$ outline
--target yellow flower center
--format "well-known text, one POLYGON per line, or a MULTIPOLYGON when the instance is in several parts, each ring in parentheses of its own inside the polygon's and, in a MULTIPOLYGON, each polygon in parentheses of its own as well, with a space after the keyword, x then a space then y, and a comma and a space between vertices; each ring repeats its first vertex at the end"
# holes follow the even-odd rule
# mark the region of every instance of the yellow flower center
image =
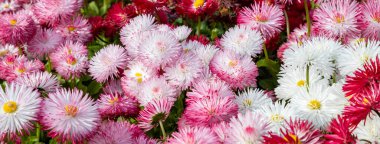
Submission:
POLYGON ((114 98, 109 100, 109 103, 112 105, 120 100, 119 99, 118 97, 114 97, 114 98))
POLYGON ((17 20, 13 19, 8 22, 13 26, 17 24, 17 20))
POLYGON ((6 55, 7 53, 8 55, 9 50, 5 49, 7 50, 0 51, 0 57, 2 57, 6 55))
MULTIPOLYGON (((289 135, 293 140, 293 141, 298 143, 296 144, 302 144, 300 140, 298 140, 297 136, 293 134, 289 134, 289 135)), ((284 140, 288 142, 290 141, 285 137, 284 136, 284 140)))
POLYGON ((75 65, 77 62, 78 61, 74 58, 76 57, 70 56, 68 58, 67 56, 66 62, 71 65, 75 65))
POLYGON ((230 67, 234 67, 238 64, 237 60, 230 60, 228 64, 230 67))
POLYGON ((142 83, 143 80, 142 75, 142 74, 138 72, 136 73, 135 74, 136 78, 137 76, 137 81, 138 83, 142 83))
POLYGON ((9 102, 4 103, 3 108, 4 112, 7 113, 15 113, 13 112, 17 111, 17 109, 18 107, 16 102, 12 101, 7 101, 9 102))
POLYGON ((252 101, 250 99, 246 99, 243 101, 243 105, 246 106, 251 106, 252 105, 252 101))
POLYGON ((369 60, 369 56, 367 54, 363 54, 361 58, 362 62, 367 62, 369 60))
POLYGON ((7 9, 11 7, 10 6, 9 4, 5 4, 4 6, 3 4, 3 8, 7 9))
POLYGON ((67 115, 72 117, 76 116, 77 112, 78 112, 78 108, 75 106, 71 105, 67 105, 63 108, 65 108, 65 111, 67 115))
POLYGON ((268 20, 268 18, 260 14, 259 14, 255 16, 255 20, 259 22, 267 22, 268 20))
POLYGON ((67 28, 69 32, 73 32, 76 28, 73 26, 68 26, 67 28))
POLYGON ((305 84, 305 80, 299 80, 297 83, 298 88, 299 87, 303 87, 305 84))
POLYGON ((274 122, 280 122, 284 120, 284 117, 278 114, 275 114, 271 116, 271 120, 274 122))
POLYGON ((363 104, 368 105, 370 104, 369 100, 366 98, 363 99, 363 104))
POLYGON ((341 22, 342 24, 345 20, 344 16, 340 14, 337 14, 335 17, 335 21, 340 24, 341 22))
POLYGON ((366 39, 364 38, 359 38, 355 40, 355 44, 359 44, 360 43, 365 42, 366 39))
POLYGON ((16 71, 17 73, 22 74, 26 71, 26 68, 22 66, 18 67, 17 66, 16 71))
POLYGON ((310 108, 312 110, 320 110, 321 108, 321 102, 315 99, 312 100, 308 102, 310 103, 307 104, 308 108, 310 108))
POLYGON ((195 0, 193 4, 193 5, 195 8, 199 8, 199 7, 203 6, 203 5, 205 1, 206 0, 195 0))

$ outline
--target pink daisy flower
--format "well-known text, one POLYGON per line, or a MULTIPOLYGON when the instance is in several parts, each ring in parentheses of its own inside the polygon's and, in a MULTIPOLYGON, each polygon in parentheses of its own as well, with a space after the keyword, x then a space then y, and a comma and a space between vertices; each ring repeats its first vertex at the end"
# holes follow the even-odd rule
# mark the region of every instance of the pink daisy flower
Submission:
POLYGON ((193 84, 193 88, 188 92, 186 93, 187 97, 186 102, 189 103, 195 102, 202 99, 208 98, 212 98, 223 97, 221 98, 228 97, 234 97, 236 96, 234 92, 231 89, 228 84, 221 80, 217 79, 213 79, 211 80, 200 80, 193 84))
POLYGON ((109 122, 104 122, 102 123, 97 131, 97 133, 89 140, 89 144, 123 144, 132 143, 133 141, 133 136, 132 138, 133 130, 135 129, 131 129, 131 124, 130 124, 127 122, 119 122, 107 121, 109 122))
POLYGON ((154 100, 166 98, 170 101, 174 102, 176 99, 177 95, 177 91, 175 88, 168 84, 164 78, 153 78, 150 80, 145 82, 139 90, 139 92, 137 96, 136 97, 141 105, 144 106, 145 106, 150 102, 154 100))
POLYGON ((2 59, 7 56, 15 56, 19 55, 20 51, 19 48, 13 45, 9 44, 4 44, 6 45, 0 45, 0 59, 2 59))
POLYGON ((255 30, 257 30, 261 32, 263 36, 263 38, 267 40, 273 37, 277 34, 282 31, 282 26, 284 23, 284 17, 281 9, 276 5, 269 4, 269 3, 262 2, 260 3, 256 3, 252 5, 250 6, 252 7, 244 7, 239 13, 237 19, 237 23, 242 25, 246 25, 251 28, 255 30))
POLYGON ((36 33, 36 35, 32 38, 30 42, 28 42, 28 47, 27 51, 32 55, 36 57, 42 58, 42 57, 51 53, 58 47, 61 45, 63 39, 62 36, 55 32, 51 29, 43 29, 39 28, 36 33))
POLYGON ((364 25, 360 26, 365 28, 364 29, 362 32, 365 37, 374 39, 379 40, 380 40, 380 1, 374 0, 368 0, 364 2, 362 6, 363 20, 364 25))
POLYGON ((160 120, 161 122, 165 121, 168 116, 170 112, 171 107, 173 106, 174 102, 173 102, 167 98, 163 98, 161 99, 157 99, 150 102, 143 108, 145 109, 141 111, 137 119, 139 122, 138 126, 146 131, 147 131, 155 127, 159 124, 160 120))
POLYGON ((89 68, 89 71, 91 75, 96 81, 100 82, 104 82, 108 80, 109 79, 113 79, 117 77, 118 77, 119 69, 123 69, 127 66, 128 58, 127 53, 125 49, 117 45, 108 45, 108 46, 102 49, 98 52, 96 53, 94 57, 92 57, 89 68))
POLYGON ((41 90, 47 92, 55 92, 56 89, 60 87, 58 80, 56 76, 50 73, 46 72, 35 72, 33 73, 27 74, 16 78, 14 82, 21 85, 25 85, 32 88, 36 90, 41 90))
POLYGON ((316 28, 320 30, 320 33, 329 37, 341 38, 357 36, 360 32, 359 28, 359 24, 361 17, 361 13, 360 8, 357 2, 352 0, 335 0, 327 2, 321 4, 319 9, 316 9, 313 15, 313 20, 315 21, 313 24, 316 28))
POLYGON ((100 116, 94 101, 86 94, 84 96, 83 92, 76 89, 71 90, 61 89, 54 93, 50 93, 48 98, 43 101, 43 106, 41 110, 41 117, 40 121, 42 125, 45 130, 49 130, 48 136, 55 138, 61 142, 71 142, 76 143, 80 142, 89 136, 94 133, 100 121, 100 116))
POLYGON ((153 77, 157 76, 150 67, 148 67, 144 64, 138 61, 131 61, 129 64, 128 69, 124 71, 124 75, 121 79, 121 85, 124 92, 125 93, 129 95, 136 96, 138 95, 138 92, 141 87, 142 87, 143 83, 149 80, 153 77))
POLYGON ((30 15, 25 13, 25 11, 21 11, 17 13, 7 14, 5 14, 0 17, 0 42, 2 43, 6 43, 15 44, 15 45, 24 43, 29 41, 34 35, 36 31, 36 26, 33 20, 30 15))
POLYGON ((107 94, 112 94, 114 93, 123 94, 123 90, 121 85, 121 81, 119 80, 110 80, 112 81, 108 81, 103 88, 103 92, 107 94))
POLYGON ((50 57, 52 64, 52 65, 60 75, 61 75, 66 79, 74 78, 75 77, 79 77, 82 73, 86 72, 86 68, 88 67, 87 48, 83 44, 76 42, 67 41, 67 42, 60 46, 55 52, 51 53, 49 57, 50 57))
POLYGON ((328 129, 327 128, 328 134, 324 135, 324 137, 328 140, 325 142, 333 144, 334 143, 356 143, 356 140, 354 136, 353 137, 353 132, 355 129, 348 120, 339 116, 336 119, 332 120, 328 129))
POLYGON ((5 57, 0 65, 0 71, 2 74, 0 77, 8 81, 12 81, 18 77, 22 75, 32 73, 41 71, 44 69, 44 65, 41 61, 37 60, 28 60, 25 56, 21 55, 23 56, 9 56, 5 57))
POLYGON ((68 19, 75 14, 79 10, 82 5, 83 0, 40 0, 34 4, 32 8, 33 12, 35 16, 41 24, 47 24, 56 25, 61 21, 59 20, 68 19))
POLYGON ((194 143, 201 144, 214 144, 221 143, 218 141, 218 137, 213 132, 210 128, 202 127, 190 127, 192 128, 187 128, 179 129, 179 131, 172 134, 172 137, 169 138, 167 143, 170 144, 196 144, 194 143))
POLYGON ((213 125, 213 124, 217 124, 224 121, 229 122, 230 118, 231 118, 237 115, 238 111, 238 106, 233 102, 233 98, 229 97, 217 97, 215 98, 206 98, 187 104, 187 106, 184 112, 183 116, 186 117, 187 123, 188 124, 192 126, 204 126, 209 127, 213 125))
POLYGON ((75 41, 83 43, 85 43, 92 37, 91 32, 91 26, 88 22, 88 20, 80 16, 77 16, 72 19, 67 19, 63 21, 56 27, 55 28, 57 33, 58 33, 66 40, 75 41))
POLYGON ((104 118, 110 117, 111 118, 116 118, 120 116, 135 116, 138 114, 139 110, 139 105, 137 101, 134 97, 130 97, 122 95, 122 94, 115 93, 111 94, 112 93, 108 94, 101 94, 100 97, 97 102, 98 109, 100 113, 100 115, 104 118))
POLYGON ((265 117, 258 113, 245 113, 244 115, 240 114, 236 117, 231 118, 229 133, 229 136, 225 143, 250 143, 263 142, 263 137, 270 129, 270 123, 265 117))
POLYGON ((218 51, 213 58, 210 63, 210 68, 211 72, 215 74, 221 79, 225 81, 229 84, 232 86, 230 87, 242 89, 245 87, 250 86, 256 87, 256 78, 258 75, 258 70, 254 62, 252 62, 251 57, 246 55, 243 56, 230 51, 224 50, 226 51, 218 51))
POLYGON ((219 140, 221 143, 225 143, 225 141, 229 136, 229 130, 230 128, 229 123, 224 122, 220 122, 222 123, 217 124, 212 127, 212 131, 218 136, 219 140))
POLYGON ((160 142, 156 141, 158 140, 152 139, 144 135, 141 135, 136 138, 134 140, 133 144, 156 144, 160 142))

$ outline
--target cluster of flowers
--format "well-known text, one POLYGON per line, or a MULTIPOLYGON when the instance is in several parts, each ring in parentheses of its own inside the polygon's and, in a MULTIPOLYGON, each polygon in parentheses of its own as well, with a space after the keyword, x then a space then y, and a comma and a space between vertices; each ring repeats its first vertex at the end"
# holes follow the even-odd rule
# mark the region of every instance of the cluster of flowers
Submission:
MULTIPOLYGON (((62 142, 83 143, 154 143, 160 142, 177 144, 188 143, 208 144, 219 143, 343 143, 370 142, 376 143, 380 141, 380 49, 380 0, 370 0, 360 3, 350 0, 312 1, 319 7, 312 11, 313 24, 301 25, 288 36, 288 41, 281 46, 277 54, 283 63, 278 80, 279 86, 272 92, 257 88, 258 67, 254 61, 263 52, 267 55, 265 43, 273 38, 282 31, 286 20, 283 11, 283 6, 301 2, 283 0, 276 4, 268 2, 256 2, 249 7, 244 7, 237 15, 237 25, 227 30, 225 34, 213 44, 206 39, 194 39, 190 36, 192 29, 186 26, 175 26, 157 23, 153 15, 140 13, 156 13, 159 17, 166 10, 168 1, 155 1, 135 0, 132 5, 123 8, 121 3, 115 4, 104 18, 94 18, 93 22, 101 21, 101 27, 119 27, 121 45, 111 44, 103 48, 89 60, 86 44, 91 39, 94 29, 86 19, 75 13, 80 9, 82 0, 41 0, 35 1, 18 0, 14 1, 1 1, 0 42, 0 78, 6 81, 0 92, 0 141, 21 143, 21 136, 30 134, 36 123, 40 124, 50 137, 62 142), (88 74, 96 81, 104 84, 103 93, 96 99, 75 88, 70 89, 61 86, 58 79, 72 80, 88 74), (163 122, 167 119, 179 95, 186 92, 184 112, 177 123, 179 129, 166 138, 163 122), (150 138, 144 133, 156 127, 162 127, 163 140, 150 138), (136 118, 137 124, 130 123, 123 118, 136 118), (126 11, 125 15, 116 15, 121 11, 126 11), (137 7, 140 11, 128 10, 137 7)), ((185 0, 177 4, 179 13, 192 17, 215 12, 218 2, 214 0, 185 0)))

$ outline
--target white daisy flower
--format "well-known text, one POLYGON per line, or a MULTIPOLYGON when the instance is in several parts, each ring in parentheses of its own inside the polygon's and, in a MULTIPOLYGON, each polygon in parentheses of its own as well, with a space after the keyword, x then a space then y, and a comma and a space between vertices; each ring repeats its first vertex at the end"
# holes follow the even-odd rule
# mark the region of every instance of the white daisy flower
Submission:
POLYGON ((358 139, 362 141, 360 142, 365 142, 361 140, 364 140, 368 142, 375 143, 380 142, 380 117, 376 116, 371 117, 373 118, 367 118, 366 121, 361 121, 353 133, 356 135, 357 135, 358 139))
MULTIPOLYGON (((306 89, 307 84, 306 77, 306 69, 297 68, 293 68, 283 67, 280 72, 278 81, 279 85, 274 91, 278 99, 290 99, 300 91, 304 89, 306 89)), ((328 81, 326 79, 322 79, 322 77, 318 74, 319 73, 312 68, 310 69, 309 70, 309 85, 315 84, 316 83, 321 84, 328 85, 328 81)))
POLYGON ((136 98, 142 106, 145 106, 150 102, 156 99, 168 98, 171 101, 175 101, 177 92, 175 88, 169 85, 164 78, 153 78, 143 83, 143 86, 141 87, 139 92, 136 98))
POLYGON ((208 44, 210 45, 203 46, 205 45, 201 45, 200 47, 195 47, 197 48, 192 49, 192 53, 193 51, 197 57, 200 58, 203 64, 204 68, 208 70, 209 69, 209 65, 211 60, 214 56, 219 50, 216 46, 212 45, 208 44))
POLYGON ((361 42, 347 46, 347 48, 341 50, 337 58, 337 66, 339 70, 340 74, 344 76, 352 74, 356 69, 361 68, 363 67, 364 63, 374 58, 380 54, 380 42, 378 41, 369 41, 367 42, 361 42))
POLYGON ((17 1, 11 0, 5 0, 1 2, 0 3, 0 13, 5 12, 10 12, 16 10, 19 6, 17 3, 17 1))
POLYGON ((190 41, 185 41, 181 43, 183 50, 185 53, 190 51, 194 51, 192 50, 202 47, 204 47, 204 45, 198 41, 192 40, 188 40, 190 41))
POLYGON ((312 67, 318 71, 320 75, 324 76, 326 78, 330 78, 335 70, 335 66, 334 61, 338 52, 338 50, 344 47, 338 42, 331 39, 326 38, 322 37, 315 37, 305 42, 302 46, 292 47, 284 51, 283 57, 284 65, 291 68, 295 68, 298 67, 304 69, 308 66, 312 67))
POLYGON ((263 45, 264 41, 260 33, 261 32, 259 32, 248 27, 243 25, 239 25, 229 29, 223 36, 220 41, 221 45, 224 49, 230 50, 242 55, 247 55, 255 57, 256 55, 261 53, 262 47, 262 43, 263 45))
POLYGON ((14 136, 19 133, 23 134, 25 132, 29 132, 33 125, 32 121, 37 120, 37 113, 39 112, 40 108, 41 99, 39 93, 28 87, 24 85, 19 85, 12 83, 13 84, 6 85, 5 89, 0 89, 0 134, 6 134, 10 136, 14 136))
POLYGON ((175 27, 177 28, 173 29, 173 33, 174 33, 178 40, 182 41, 186 39, 187 39, 187 37, 191 34, 192 30, 192 29, 186 26, 178 26, 180 27, 175 27))
POLYGON ((264 91, 259 89, 257 89, 249 88, 244 91, 239 93, 235 100, 235 104, 236 102, 239 108, 239 112, 245 114, 243 113, 252 112, 258 110, 262 107, 265 106, 272 104, 272 101, 264 91))
POLYGON ((21 76, 17 78, 16 78, 14 82, 20 85, 25 85, 34 89, 41 89, 47 92, 55 92, 56 89, 59 88, 59 84, 58 80, 56 76, 50 73, 46 72, 36 72, 21 76))
POLYGON ((258 112, 267 117, 267 118, 270 122, 271 126, 271 130, 269 130, 278 134, 281 134, 280 129, 281 128, 283 128, 285 121, 289 121, 291 116, 294 119, 295 112, 294 109, 288 106, 285 106, 285 104, 277 103, 272 104, 266 105, 260 108, 258 112))
POLYGON ((2 58, 8 55, 18 55, 19 51, 19 47, 18 49, 16 46, 9 44, 5 44, 7 45, 0 45, 0 58, 2 58))

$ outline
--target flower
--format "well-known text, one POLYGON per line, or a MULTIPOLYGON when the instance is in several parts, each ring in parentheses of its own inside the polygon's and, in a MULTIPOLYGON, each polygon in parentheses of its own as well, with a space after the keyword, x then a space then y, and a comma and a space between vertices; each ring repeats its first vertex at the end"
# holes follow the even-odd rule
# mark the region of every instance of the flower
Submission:
POLYGON ((365 121, 360 122, 359 124, 353 132, 357 137, 357 139, 361 140, 365 140, 368 142, 376 143, 376 142, 380 141, 380 117, 376 116, 371 117, 373 118, 369 118, 365 121))
POLYGON ((281 9, 276 5, 269 4, 264 2, 260 2, 262 3, 256 3, 251 5, 251 7, 245 7, 238 13, 237 22, 240 25, 246 25, 252 29, 256 30, 261 32, 265 40, 272 38, 282 30, 282 26, 284 23, 284 17, 281 9))
POLYGON ((130 20, 131 19, 137 15, 137 11, 135 6, 131 5, 123 6, 123 2, 119 2, 114 4, 109 8, 105 17, 105 22, 110 28, 114 26, 120 28, 127 24, 130 20))
POLYGON ((203 66, 201 60, 193 54, 191 53, 188 53, 181 55, 179 59, 171 66, 164 69, 165 72, 164 75, 170 85, 177 87, 183 90, 188 88, 194 81, 195 79, 199 77, 203 66))
POLYGON ((147 131, 155 127, 161 122, 165 121, 168 116, 170 112, 171 107, 173 106, 174 102, 170 100, 167 98, 160 98, 162 99, 157 99, 150 102, 143 108, 145 109, 141 111, 137 119, 139 122, 138 126, 146 131, 147 131))
POLYGON ((352 133, 354 129, 351 124, 348 120, 343 118, 340 116, 339 116, 331 122, 330 125, 327 130, 329 133, 323 136, 327 139, 326 142, 329 143, 355 143, 356 141, 352 134, 352 133))
POLYGON ((291 117, 295 115, 295 111, 292 107, 288 106, 287 107, 284 103, 282 104, 278 102, 277 102, 273 104, 272 103, 264 105, 258 110, 261 114, 267 117, 267 118, 270 122, 271 127, 270 131, 275 132, 273 133, 281 134, 280 129, 281 128, 285 125, 286 121, 289 121, 291 117))
POLYGON ((196 18, 197 16, 201 16, 205 14, 208 15, 210 15, 214 13, 218 8, 219 2, 215 0, 182 0, 177 6, 176 10, 179 11, 177 12, 191 18, 196 18))
POLYGON ((100 115, 104 118, 110 117, 111 118, 116 118, 120 116, 135 116, 138 114, 139 110, 139 105, 137 101, 134 97, 125 96, 118 93, 111 93, 107 94, 101 94, 100 97, 97 102, 98 109, 100 113, 100 115))
POLYGON ((245 114, 243 113, 252 112, 258 110, 262 107, 273 104, 272 103, 272 101, 264 91, 259 89, 248 88, 244 91, 239 93, 235 100, 235 102, 239 107, 239 112, 245 114))
POLYGON ((56 90, 60 86, 58 80, 56 76, 50 73, 46 72, 36 72, 28 74, 16 78, 14 82, 20 85, 24 85, 32 88, 35 90, 42 90, 49 93, 51 92, 55 92, 56 90))
POLYGON ((345 38, 350 37, 360 34, 359 24, 361 17, 361 13, 360 8, 357 2, 352 0, 335 0, 333 1, 325 2, 320 5, 319 9, 316 9, 313 15, 314 25, 319 30, 321 34, 328 36, 326 37, 345 38))
MULTIPOLYGON (((0 124, 0 135, 7 135, 10 141, 14 140, 12 137, 18 134, 24 134, 30 132, 33 126, 32 122, 37 120, 37 114, 40 110, 40 105, 41 101, 42 101, 38 92, 33 90, 33 89, 23 85, 19 85, 11 83, 12 84, 6 84, 5 88, 0 90, 0 118, 2 122, 0 124)), ((1 137, 0 141, 2 141, 1 137)))
POLYGON ((9 0, 5 0, 1 2, 0 3, 0 13, 5 13, 14 11, 20 7, 20 5, 15 1, 9 0))
POLYGON ((124 72, 124 76, 121 79, 121 85, 124 92, 125 93, 129 95, 136 96, 138 95, 138 92, 141 87, 142 87, 143 83, 147 81, 156 76, 157 76, 150 67, 147 66, 142 63, 143 62, 137 61, 131 61, 128 66, 128 70, 127 68, 124 72))
POLYGON ((95 55, 91 60, 89 68, 90 75, 99 82, 104 82, 108 80, 109 79, 113 79, 116 77, 118 77, 119 69, 124 69, 127 65, 128 58, 127 53, 125 49, 117 45, 108 45, 95 54, 95 55))
POLYGON ((178 132, 174 132, 170 138, 168 140, 168 144, 184 144, 184 143, 188 144, 192 143, 207 144, 212 144, 219 143, 218 138, 212 131, 210 128, 202 127, 190 127, 192 128, 187 128, 179 129, 179 131, 178 132))
POLYGON ((91 36, 91 26, 88 22, 88 20, 80 16, 77 16, 72 19, 65 20, 63 21, 55 28, 57 33, 59 33, 66 41, 69 40, 71 41, 85 43, 90 40, 91 36))
POLYGON ((144 82, 144 83, 140 89, 138 94, 136 97, 139 102, 142 106, 145 106, 150 102, 154 100, 159 99, 168 98, 168 101, 172 101, 174 102, 176 98, 176 94, 177 92, 175 88, 171 86, 166 82, 164 78, 152 78, 151 80, 144 82))
POLYGON ((61 20, 65 20, 70 19, 70 17, 74 15, 79 10, 82 5, 83 0, 63 0, 65 1, 59 0, 39 0, 32 6, 33 13, 39 22, 42 24, 57 25, 61 20))
POLYGON ((193 90, 186 93, 187 97, 186 102, 189 103, 195 102, 203 99, 210 98, 215 98, 222 97, 220 98, 229 97, 234 98, 235 96, 235 94, 231 89, 228 84, 223 81, 218 79, 214 79, 208 80, 203 79, 203 80, 198 81, 193 84, 193 88, 190 90, 193 90))
POLYGON ((36 26, 31 16, 24 11, 20 11, 16 13, 4 14, 0 17, 0 41, 1 43, 5 43, 14 44, 15 45, 24 43, 29 41, 34 35, 36 31, 36 26))
POLYGON ((97 132, 89 141, 90 144, 104 144, 108 143, 119 144, 131 143, 133 142, 133 138, 132 136, 134 129, 130 129, 132 125, 127 122, 117 122, 109 121, 107 122, 103 122, 97 132))
POLYGON ((214 125, 213 124, 212 130, 217 136, 218 137, 220 142, 223 143, 224 143, 226 139, 227 139, 229 135, 229 131, 228 131, 230 127, 229 124, 230 123, 222 122, 221 123, 214 125))
POLYGON ((186 123, 192 126, 204 126, 209 127, 213 125, 213 124, 217 124, 224 121, 229 122, 230 118, 235 117, 238 112, 238 106, 233 102, 233 98, 229 97, 214 97, 210 98, 204 98, 200 100, 198 100, 188 104, 183 114, 183 115, 186 119, 186 123))
POLYGON ((380 40, 380 34, 379 36, 380 30, 380 2, 376 0, 368 0, 363 3, 362 8, 363 19, 362 20, 363 22, 361 26, 359 27, 364 27, 364 30, 362 30, 363 36, 367 37, 365 38, 370 38, 378 40, 380 40))
POLYGON ((121 80, 110 80, 112 81, 108 81, 103 88, 103 92, 106 94, 115 94, 115 93, 119 94, 123 94, 123 92, 121 84, 121 80))
POLYGON ((235 117, 231 118, 229 133, 229 137, 227 138, 226 143, 253 143, 262 142, 263 140, 263 136, 269 131, 271 127, 269 122, 265 117, 258 113, 254 113, 248 112, 249 113, 241 114, 240 113, 235 117))
POLYGON ((0 62, 0 73, 1 71, 2 75, 0 75, 1 78, 6 80, 9 82, 13 81, 13 80, 22 75, 35 72, 42 71, 44 68, 44 66, 42 62, 38 60, 28 60, 24 55, 18 56, 13 56, 7 55, 3 60, 1 64, 0 62))
POLYGON ((35 35, 28 44, 28 48, 27 51, 33 55, 33 56, 41 58, 46 55, 50 54, 50 53, 54 52, 55 49, 61 45, 63 39, 62 36, 51 29, 38 29, 35 35))
POLYGON ((173 29, 173 32, 177 39, 181 41, 186 40, 191 33, 192 31, 192 29, 188 27, 183 25, 184 26, 179 26, 173 29))
POLYGON ((211 72, 215 74, 221 79, 225 81, 229 84, 234 88, 242 89, 247 86, 251 86, 256 87, 256 78, 258 75, 258 70, 255 64, 251 59, 250 56, 244 55, 240 55, 230 51, 224 50, 226 51, 220 51, 215 54, 210 63, 210 68, 211 72))
POLYGON ((53 93, 49 93, 48 98, 43 101, 41 112, 41 117, 40 122, 44 129, 49 131, 48 136, 55 138, 59 141, 64 142, 68 141, 73 142, 80 142, 92 134, 96 129, 100 120, 100 116, 94 101, 86 94, 84 95, 82 91, 76 89, 70 90, 65 89, 61 89, 53 93))
POLYGON ((11 44, 6 44, 4 45, 0 45, 0 59, 2 59, 7 56, 18 56, 19 54, 19 48, 11 44))
MULTIPOLYGON (((204 69, 207 71, 209 70, 209 65, 211 61, 214 56, 219 50, 216 46, 210 44, 203 46, 205 45, 200 44, 199 46, 197 45, 194 46, 194 48, 191 48, 191 51, 202 61, 204 69)), ((198 43, 197 41, 196 43, 198 43)), ((185 47, 184 45, 183 47, 185 47)), ((186 53, 186 50, 185 51, 186 53)))
POLYGON ((223 49, 233 51, 241 55, 246 55, 255 57, 259 54, 261 53, 263 41, 261 34, 257 31, 256 30, 252 30, 248 27, 244 25, 238 25, 234 27, 229 29, 222 37, 220 41, 221 45, 223 49))

